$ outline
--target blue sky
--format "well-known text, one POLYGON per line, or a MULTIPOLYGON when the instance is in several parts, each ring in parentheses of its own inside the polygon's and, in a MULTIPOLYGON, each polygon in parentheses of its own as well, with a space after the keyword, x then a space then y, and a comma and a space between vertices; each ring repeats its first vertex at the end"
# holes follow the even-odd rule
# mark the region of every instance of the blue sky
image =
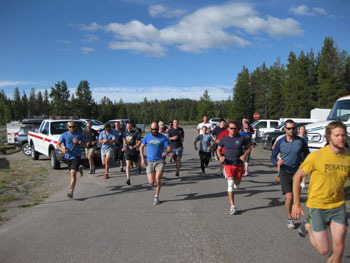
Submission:
POLYGON ((171 98, 189 98, 199 100, 206 88, 213 100, 222 100, 232 96, 232 89, 237 75, 245 65, 251 72, 265 61, 268 67, 280 57, 284 65, 291 50, 298 55, 301 50, 319 52, 325 37, 330 36, 334 39, 339 49, 349 51, 350 35, 346 27, 349 22, 350 1, 344 0, 306 0, 229 1, 189 0, 185 1, 147 0, 1 0, 0 5, 0 87, 11 98, 15 87, 28 94, 33 87, 38 91, 49 90, 59 81, 65 80, 72 94, 81 80, 88 80, 96 102, 105 96, 113 101, 136 102, 142 101, 145 97, 149 100, 163 100, 171 98))

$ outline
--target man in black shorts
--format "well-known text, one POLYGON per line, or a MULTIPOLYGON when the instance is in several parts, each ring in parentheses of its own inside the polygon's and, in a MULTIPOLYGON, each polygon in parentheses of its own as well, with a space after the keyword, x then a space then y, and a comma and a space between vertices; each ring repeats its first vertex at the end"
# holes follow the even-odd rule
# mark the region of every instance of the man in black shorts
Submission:
POLYGON ((176 167, 176 172, 175 176, 179 177, 179 173, 181 165, 181 160, 183 152, 184 132, 182 128, 178 126, 179 121, 175 118, 173 121, 173 127, 168 131, 171 149, 172 149, 172 154, 176 167))
POLYGON ((116 163, 120 162, 120 171, 123 172, 124 172, 123 165, 124 158, 123 145, 123 137, 124 131, 120 126, 120 122, 118 121, 117 120, 114 124, 115 128, 111 130, 112 134, 114 134, 115 138, 116 138, 116 142, 113 148, 114 150, 114 159, 116 163))
POLYGON ((76 130, 77 125, 74 121, 70 121, 67 123, 68 131, 64 132, 59 139, 59 141, 56 148, 64 153, 64 157, 68 163, 68 167, 71 176, 70 191, 67 195, 69 198, 73 198, 73 193, 75 188, 76 182, 76 174, 78 170, 82 177, 83 173, 83 168, 81 164, 81 146, 86 147, 85 139, 82 133, 76 130), (62 142, 65 145, 62 148, 62 142))
POLYGON ((85 139, 87 146, 85 150, 86 154, 88 158, 90 169, 90 174, 95 174, 94 156, 96 148, 98 136, 99 136, 96 130, 92 129, 92 123, 89 121, 87 121, 86 126, 86 130, 83 131, 83 135, 85 139))
POLYGON ((137 172, 139 175, 141 172, 141 167, 139 161, 139 151, 136 149, 140 146, 141 142, 141 139, 139 134, 135 131, 133 131, 132 127, 132 123, 128 122, 126 126, 126 130, 123 135, 123 151, 125 152, 126 164, 126 171, 127 179, 126 184, 130 185, 131 184, 130 179, 130 168, 133 162, 136 164, 137 172))

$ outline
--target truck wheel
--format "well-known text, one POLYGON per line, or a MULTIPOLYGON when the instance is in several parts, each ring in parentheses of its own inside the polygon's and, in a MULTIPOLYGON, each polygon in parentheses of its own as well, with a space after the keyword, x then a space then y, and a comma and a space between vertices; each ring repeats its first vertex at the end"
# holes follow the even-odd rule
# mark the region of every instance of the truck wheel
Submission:
POLYGON ((22 146, 22 153, 23 151, 24 155, 29 156, 31 155, 31 148, 29 144, 30 143, 24 143, 22 146))
POLYGON ((51 168, 54 169, 59 169, 60 167, 60 163, 57 159, 54 151, 52 150, 50 153, 50 160, 51 168))
POLYGON ((31 147, 31 158, 34 160, 38 160, 39 158, 39 153, 35 151, 35 148, 33 144, 31 147))

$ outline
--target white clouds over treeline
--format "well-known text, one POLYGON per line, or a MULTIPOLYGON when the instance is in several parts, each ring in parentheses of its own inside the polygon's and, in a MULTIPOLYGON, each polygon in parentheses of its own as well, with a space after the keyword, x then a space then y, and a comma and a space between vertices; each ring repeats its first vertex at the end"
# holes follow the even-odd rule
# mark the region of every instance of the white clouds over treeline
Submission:
POLYGON ((327 15, 327 11, 322 8, 317 7, 311 8, 305 5, 301 5, 299 6, 290 8, 289 11, 295 15, 306 16, 327 15))
POLYGON ((301 35, 304 33, 300 26, 299 22, 291 18, 280 18, 271 16, 267 14, 262 15, 257 12, 252 4, 244 3, 228 3, 222 5, 203 7, 189 14, 186 10, 179 9, 171 10, 162 5, 154 5, 148 8, 149 15, 153 17, 178 18, 174 24, 162 28, 158 28, 152 24, 145 24, 141 21, 135 20, 123 24, 113 22, 105 25, 101 25, 95 22, 88 24, 80 24, 78 25, 81 30, 87 32, 97 32, 101 31, 106 33, 113 34, 113 40, 108 43, 109 48, 115 50, 127 50, 138 53, 144 53, 153 56, 161 57, 166 55, 167 48, 174 47, 184 52, 199 53, 212 48, 243 47, 247 46, 251 44, 249 40, 250 35, 257 36, 262 34, 266 34, 276 38, 301 35))

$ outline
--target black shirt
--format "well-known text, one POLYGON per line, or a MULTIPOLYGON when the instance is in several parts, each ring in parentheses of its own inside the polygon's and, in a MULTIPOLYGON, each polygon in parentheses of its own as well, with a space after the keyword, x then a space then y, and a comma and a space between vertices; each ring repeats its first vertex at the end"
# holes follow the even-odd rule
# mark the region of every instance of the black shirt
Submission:
POLYGON ((176 140, 173 140, 169 139, 170 141, 171 148, 175 149, 183 146, 182 141, 182 140, 184 137, 184 132, 182 128, 180 127, 179 127, 176 129, 172 128, 168 130, 169 138, 173 137, 177 135, 178 136, 176 140))
POLYGON ((243 165, 243 163, 240 159, 240 156, 244 155, 243 154, 243 147, 249 145, 249 141, 243 136, 239 135, 234 136, 236 137, 231 137, 228 135, 220 139, 219 146, 226 149, 225 150, 224 156, 226 157, 224 163, 226 165, 232 165, 236 166, 243 165))
POLYGON ((87 143, 91 143, 86 147, 89 149, 95 146, 90 144, 93 143, 91 142, 97 141, 98 136, 99 136, 96 130, 92 129, 90 130, 92 131, 85 130, 83 131, 83 135, 87 143))

